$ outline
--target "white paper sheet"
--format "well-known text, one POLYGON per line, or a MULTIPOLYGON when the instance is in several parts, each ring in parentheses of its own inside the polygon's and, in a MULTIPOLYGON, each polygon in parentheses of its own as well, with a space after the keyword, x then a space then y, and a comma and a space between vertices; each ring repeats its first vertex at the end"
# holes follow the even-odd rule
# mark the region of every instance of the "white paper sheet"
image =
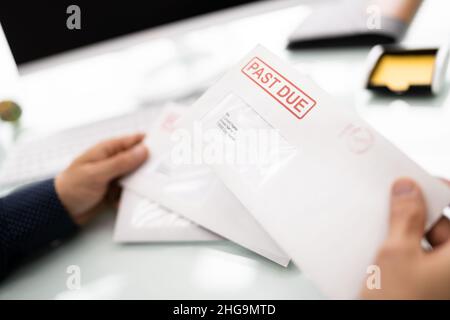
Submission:
POLYGON ((163 207, 157 203, 141 196, 130 190, 125 189, 122 193, 118 213, 114 234, 114 240, 117 242, 174 242, 197 241, 208 241, 219 240, 222 238, 175 213, 163 207))

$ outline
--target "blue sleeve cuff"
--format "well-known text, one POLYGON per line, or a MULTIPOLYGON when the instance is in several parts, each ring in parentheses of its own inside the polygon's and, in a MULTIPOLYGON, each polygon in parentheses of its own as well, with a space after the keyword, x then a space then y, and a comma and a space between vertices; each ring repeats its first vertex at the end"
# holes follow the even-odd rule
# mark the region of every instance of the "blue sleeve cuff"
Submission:
POLYGON ((47 245, 53 241, 67 236, 76 231, 78 227, 73 221, 61 203, 56 192, 53 179, 50 179, 23 187, 0 200, 0 252, 0 272, 1 273, 19 259, 47 245))

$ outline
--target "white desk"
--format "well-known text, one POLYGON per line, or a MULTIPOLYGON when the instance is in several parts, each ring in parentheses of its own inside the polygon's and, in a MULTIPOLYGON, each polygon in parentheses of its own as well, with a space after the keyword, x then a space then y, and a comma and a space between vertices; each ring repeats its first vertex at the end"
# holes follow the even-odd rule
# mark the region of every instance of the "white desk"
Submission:
MULTIPOLYGON (((55 250, 26 265, 0 285, 0 299, 17 298, 82 298, 219 299, 261 298, 286 299, 321 298, 320 294, 295 266, 284 269, 229 242, 170 244, 119 245, 112 242, 114 215, 107 213, 76 237, 55 250), (81 266, 82 291, 66 291, 67 272, 66 268, 70 265, 81 266)), ((433 99, 397 99, 373 97, 362 88, 368 49, 337 49, 311 50, 292 53, 284 50, 285 36, 299 23, 299 18, 308 14, 309 9, 306 5, 282 10, 195 32, 181 41, 196 45, 210 44, 224 65, 231 63, 259 42, 293 62, 301 71, 309 74, 325 89, 346 103, 355 105, 358 112, 381 132, 432 173, 450 178, 450 125, 450 110, 448 89, 433 99), (278 29, 274 31, 272 23, 277 23, 278 29)), ((27 75, 23 80, 26 97, 33 106, 25 111, 25 126, 34 132, 49 131, 131 109, 137 106, 135 86, 139 79, 127 77, 131 68, 136 68, 134 55, 117 67, 117 56, 111 55, 68 66, 27 75), (113 80, 100 82, 106 73, 113 80), (74 86, 73 78, 86 80, 74 86), (96 73, 91 72, 93 63, 97 66, 96 73), (122 88, 119 92, 112 88, 122 88)), ((411 27, 406 40, 413 43, 437 43, 448 40, 450 32, 450 22, 447 17, 448 5, 446 1, 428 0, 411 27)), ((155 41, 145 46, 167 50, 167 42, 155 41)))

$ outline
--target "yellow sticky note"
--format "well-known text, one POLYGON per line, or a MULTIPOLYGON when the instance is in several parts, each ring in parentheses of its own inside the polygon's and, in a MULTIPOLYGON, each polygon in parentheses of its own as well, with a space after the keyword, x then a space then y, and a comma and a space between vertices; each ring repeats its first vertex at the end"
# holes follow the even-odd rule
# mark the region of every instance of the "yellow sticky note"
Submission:
POLYGON ((394 91, 400 92, 407 91, 410 85, 431 85, 432 81, 434 67, 436 58, 434 54, 417 54, 399 55, 387 54, 382 56, 371 78, 371 84, 375 86, 385 86, 394 91))

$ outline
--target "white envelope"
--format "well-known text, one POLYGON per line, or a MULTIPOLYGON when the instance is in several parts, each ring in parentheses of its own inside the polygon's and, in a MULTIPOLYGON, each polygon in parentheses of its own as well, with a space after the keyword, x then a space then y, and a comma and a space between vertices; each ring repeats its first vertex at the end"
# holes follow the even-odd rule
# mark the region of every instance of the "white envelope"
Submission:
MULTIPOLYGON (((354 112, 349 112, 345 106, 336 105, 335 101, 307 77, 301 75, 260 46, 250 53, 234 68, 204 94, 194 105, 194 109, 182 119, 180 126, 186 128, 194 137, 196 128, 200 123, 203 130, 219 130, 226 145, 238 144, 235 136, 257 128, 278 136, 280 141, 273 157, 261 164, 248 165, 235 162, 210 164, 214 171, 301 269, 311 278, 326 295, 332 298, 355 298, 363 285, 367 269, 373 262, 377 250, 385 238, 388 224, 390 188, 396 178, 406 176, 414 179, 422 186, 428 205, 428 227, 439 218, 443 209, 450 201, 450 188, 428 174, 374 130, 354 112)), ((205 147, 213 147, 218 144, 212 144, 205 147)))
POLYGON ((178 213, 211 231, 284 266, 289 263, 289 258, 270 237, 247 211, 237 199, 212 172, 206 165, 177 165, 171 162, 171 134, 176 127, 174 123, 183 113, 185 108, 172 106, 165 109, 156 121, 146 141, 151 153, 150 160, 135 172, 122 180, 122 184, 127 188, 160 204, 178 213))
POLYGON ((215 234, 201 227, 179 215, 163 207, 157 203, 141 196, 128 189, 124 189, 121 196, 116 224, 114 234, 114 240, 117 242, 168 242, 191 241, 208 241, 219 240, 222 238, 215 234))

